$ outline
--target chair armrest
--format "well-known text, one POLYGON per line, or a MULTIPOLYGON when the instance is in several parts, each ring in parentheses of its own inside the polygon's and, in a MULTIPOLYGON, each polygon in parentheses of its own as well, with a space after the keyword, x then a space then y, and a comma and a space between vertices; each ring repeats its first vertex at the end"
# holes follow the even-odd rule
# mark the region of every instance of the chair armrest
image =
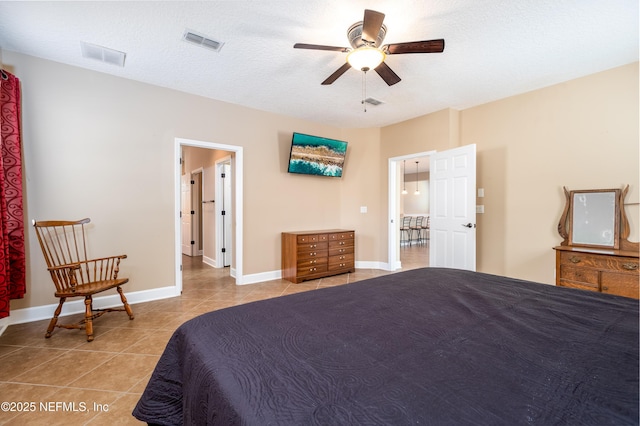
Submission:
POLYGON ((69 289, 72 293, 76 291, 77 284, 76 271, 81 269, 81 263, 72 263, 63 265, 48 267, 48 268, 58 292, 62 292, 69 289))
POLYGON ((83 283, 90 282, 117 279, 119 271, 120 260, 128 258, 126 254, 120 255, 97 258, 79 262, 82 266, 81 271, 82 275, 81 280, 83 283))

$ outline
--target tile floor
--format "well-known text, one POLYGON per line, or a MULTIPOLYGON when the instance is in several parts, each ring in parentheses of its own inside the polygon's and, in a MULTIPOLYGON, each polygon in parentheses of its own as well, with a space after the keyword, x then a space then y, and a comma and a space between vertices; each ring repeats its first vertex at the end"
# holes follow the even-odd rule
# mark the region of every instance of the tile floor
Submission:
MULTIPOLYGON (((94 321, 95 341, 88 343, 83 330, 69 330, 57 328, 50 339, 43 338, 49 320, 10 326, 0 338, 0 412, 0 425, 45 424, 49 426, 60 425, 114 425, 141 424, 131 414, 168 340, 176 328, 185 321, 203 313, 253 301, 331 286, 341 285, 389 273, 381 270, 359 269, 353 273, 296 284, 281 280, 236 287, 228 269, 215 269, 203 264, 200 257, 192 258, 184 256, 183 293, 180 297, 133 305, 135 320, 130 321, 125 313, 110 313, 94 321)), ((401 261, 405 270, 428 265, 428 244, 401 248, 401 261)))

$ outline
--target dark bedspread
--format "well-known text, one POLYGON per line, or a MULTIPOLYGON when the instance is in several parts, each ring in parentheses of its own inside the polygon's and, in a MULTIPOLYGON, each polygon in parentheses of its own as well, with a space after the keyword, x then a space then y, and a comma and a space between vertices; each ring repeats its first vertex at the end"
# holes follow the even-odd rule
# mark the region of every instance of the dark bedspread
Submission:
POLYGON ((448 269, 429 268, 398 273, 356 283, 247 304, 202 315, 182 325, 171 338, 133 414, 143 422, 172 425, 236 424, 253 425, 393 425, 416 424, 445 425, 519 425, 616 425, 639 424, 639 340, 637 300, 545 285, 478 273, 448 269))

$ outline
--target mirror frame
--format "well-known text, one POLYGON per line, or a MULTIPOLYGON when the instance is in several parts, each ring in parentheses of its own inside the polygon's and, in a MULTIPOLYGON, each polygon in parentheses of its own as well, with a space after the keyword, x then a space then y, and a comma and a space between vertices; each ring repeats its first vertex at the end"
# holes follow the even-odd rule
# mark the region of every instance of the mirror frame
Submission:
MULTIPOLYGON (((620 190, 616 189, 610 190, 578 190, 570 192, 569 239, 570 245, 576 246, 593 247, 603 247, 611 249, 619 249, 619 235, 620 203, 619 205, 620 190), (592 233, 598 234, 609 231, 614 233, 610 238, 611 243, 601 243, 595 239, 589 240, 589 238, 583 239, 576 238, 580 225, 584 225, 584 221, 580 218, 583 212, 579 210, 580 206, 578 200, 583 197, 588 197, 589 194, 610 194, 613 199, 613 204, 601 209, 608 216, 601 222, 607 222, 604 228, 592 229, 592 233)), ((598 226, 594 224, 593 227, 598 226)))
POLYGON ((638 250, 638 243, 634 243, 627 241, 630 233, 629 223, 624 210, 624 200, 629 188, 628 184, 623 190, 617 189, 602 189, 580 190, 568 191, 566 187, 563 187, 566 201, 565 207, 558 225, 558 231, 563 240, 561 245, 565 246, 586 247, 613 250, 638 250), (574 242, 574 213, 575 209, 574 202, 576 195, 591 193, 613 193, 615 202, 612 213, 613 214, 614 228, 613 244, 607 245, 586 242, 574 242))

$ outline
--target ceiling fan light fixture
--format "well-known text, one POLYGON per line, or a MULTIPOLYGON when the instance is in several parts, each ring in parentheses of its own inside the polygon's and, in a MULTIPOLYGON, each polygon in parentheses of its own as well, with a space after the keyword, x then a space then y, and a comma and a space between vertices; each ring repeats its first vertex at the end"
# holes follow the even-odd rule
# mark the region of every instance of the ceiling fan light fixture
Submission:
POLYGON ((351 51, 347 56, 347 62, 354 68, 363 71, 367 71, 377 68, 384 60, 386 55, 383 51, 377 48, 368 46, 364 46, 351 51))

